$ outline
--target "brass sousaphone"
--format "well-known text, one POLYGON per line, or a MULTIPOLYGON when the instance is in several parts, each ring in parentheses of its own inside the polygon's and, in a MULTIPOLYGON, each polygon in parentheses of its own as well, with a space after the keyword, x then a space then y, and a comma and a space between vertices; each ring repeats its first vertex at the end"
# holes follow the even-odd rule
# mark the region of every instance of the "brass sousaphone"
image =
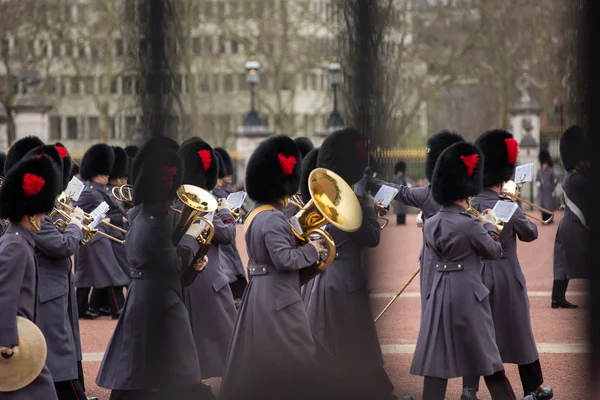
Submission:
POLYGON ((32 322, 25 318, 17 316, 17 327, 19 336, 18 351, 11 354, 9 349, 4 348, 0 348, 0 392, 11 392, 24 388, 35 380, 39 375, 45 365, 47 354, 47 347, 45 339, 40 329, 32 322))
POLYGON ((294 235, 300 242, 307 243, 314 240, 322 239, 327 243, 328 251, 326 258, 318 260, 313 266, 301 270, 300 274, 301 284, 305 284, 325 269, 336 258, 336 247, 331 235, 322 228, 325 224, 329 224, 345 232, 353 232, 358 230, 362 223, 362 210, 357 197, 353 190, 340 176, 325 168, 317 168, 311 172, 308 178, 308 184, 311 200, 303 206, 295 216, 299 226, 292 225, 294 235))

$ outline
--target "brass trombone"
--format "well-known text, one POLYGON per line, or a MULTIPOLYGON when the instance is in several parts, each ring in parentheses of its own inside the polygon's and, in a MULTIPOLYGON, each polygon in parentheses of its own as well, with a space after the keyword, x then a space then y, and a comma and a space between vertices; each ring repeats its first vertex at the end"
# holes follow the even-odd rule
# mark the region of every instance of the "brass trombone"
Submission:
POLYGON ((128 184, 123 184, 125 185, 118 186, 114 186, 112 189, 112 194, 115 199, 122 202, 131 202, 132 200, 132 192, 133 186, 128 184))
POLYGON ((514 201, 522 202, 540 210, 545 213, 550 214, 550 216, 547 220, 543 220, 532 215, 527 213, 523 213, 528 217, 541 223, 545 225, 549 224, 553 219, 554 213, 548 210, 526 200, 520 197, 521 191, 518 185, 513 181, 508 181, 502 186, 501 194, 510 198, 514 201))
MULTIPOLYGON (((70 222, 71 222, 72 218, 68 213, 60 209, 55 209, 50 213, 49 217, 60 232, 64 232, 70 222), (57 214, 64 219, 55 219, 54 221, 53 217, 57 214)), ((85 237, 82 241, 83 245, 87 244, 97 234, 98 234, 116 242, 124 245, 125 240, 120 240, 99 230, 90 228, 87 224, 83 224, 81 229, 85 236, 85 237)))
MULTIPOLYGON (((471 206, 471 200, 469 197, 468 202, 468 207, 465 212, 472 213, 470 214, 477 216, 475 217, 480 217, 482 214, 471 206)), ((495 224, 494 225, 498 233, 499 233, 503 230, 504 224, 501 220, 497 220, 495 224)))
POLYGON ((216 200, 212 194, 198 187, 191 185, 181 185, 177 191, 177 195, 183 206, 182 210, 171 207, 172 210, 180 214, 177 225, 177 229, 180 235, 184 234, 192 224, 198 221, 204 222, 209 227, 200 236, 196 238, 201 245, 209 245, 214 235, 215 229, 211 221, 200 215, 202 213, 207 213, 215 211, 218 205, 216 200))
MULTIPOLYGON (((50 214, 50 218, 51 218, 60 211, 70 214, 74 212, 75 208, 67 204, 67 203, 64 197, 61 198, 62 194, 55 203, 55 208, 50 214)), ((123 233, 127 233, 127 231, 117 226, 105 221, 102 221, 103 224, 118 231, 123 233)), ((88 213, 84 213, 84 217, 83 224, 88 225, 93 222, 93 218, 88 213)))

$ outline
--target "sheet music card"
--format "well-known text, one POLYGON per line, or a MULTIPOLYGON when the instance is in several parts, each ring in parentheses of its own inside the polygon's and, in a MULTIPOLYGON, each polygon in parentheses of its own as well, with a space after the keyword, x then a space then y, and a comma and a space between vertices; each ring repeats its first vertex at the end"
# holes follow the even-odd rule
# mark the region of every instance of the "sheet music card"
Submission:
POLYGON ((292 227, 297 233, 302 234, 303 234, 303 230, 296 216, 292 216, 289 221, 292 227))
POLYGON ((69 183, 65 191, 66 196, 74 201, 77 201, 85 186, 83 182, 76 177, 74 176, 69 183))
POLYGON ((363 177, 359 182, 354 185, 354 193, 359 196, 365 196, 365 195, 367 191, 367 179, 366 175, 363 175, 363 177))
POLYGON ((508 223, 514 214, 517 208, 519 207, 517 203, 507 201, 499 200, 496 204, 493 209, 498 219, 505 223, 508 223))
POLYGON ((515 183, 520 183, 531 182, 533 179, 533 163, 529 163, 529 164, 520 165, 516 167, 515 172, 515 183))
POLYGON ((390 186, 382 185, 374 197, 375 202, 380 204, 384 207, 386 207, 391 204, 391 203, 397 194, 399 190, 390 186))
POLYGON ((230 206, 232 209, 241 208, 245 200, 247 195, 245 191, 240 191, 238 192, 232 193, 227 197, 227 201, 230 206))
POLYGON ((96 229, 97 227, 106 216, 110 208, 106 202, 103 202, 91 212, 90 215, 94 221, 88 226, 92 229, 96 229))

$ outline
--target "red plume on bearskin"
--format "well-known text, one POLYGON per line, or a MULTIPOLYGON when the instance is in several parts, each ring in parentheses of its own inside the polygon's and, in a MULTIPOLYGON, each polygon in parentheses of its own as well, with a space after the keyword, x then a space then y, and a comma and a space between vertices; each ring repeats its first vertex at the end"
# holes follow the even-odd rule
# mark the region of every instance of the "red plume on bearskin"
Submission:
POLYGON ((472 176, 479 162, 479 156, 476 154, 466 156, 462 155, 460 157, 467 168, 467 170, 468 176, 472 176))
POLYGON ((45 185, 45 181, 43 177, 34 174, 26 173, 23 177, 23 188, 24 194, 26 198, 39 194, 45 185))
POLYGON ((210 150, 199 150, 197 153, 201 160, 204 172, 206 173, 211 166, 212 164, 212 155, 210 150))
POLYGON ((68 155, 68 151, 64 147, 57 145, 55 145, 55 147, 59 154, 62 159, 65 159, 68 155))
POLYGON ((510 164, 516 164, 517 159, 519 154, 519 146, 518 142, 514 139, 513 138, 509 138, 505 140, 507 151, 507 163, 510 164))
POLYGON ((285 175, 292 175, 295 166, 297 161, 295 156, 292 155, 288 156, 283 155, 285 154, 279 153, 278 156, 279 163, 284 174, 285 175))

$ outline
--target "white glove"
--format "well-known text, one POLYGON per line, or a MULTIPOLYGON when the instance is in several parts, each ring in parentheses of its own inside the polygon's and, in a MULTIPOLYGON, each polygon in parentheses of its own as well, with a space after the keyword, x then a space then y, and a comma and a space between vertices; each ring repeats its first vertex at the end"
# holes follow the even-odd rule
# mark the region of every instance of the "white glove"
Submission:
POLYGON ((194 264, 194 268, 197 272, 201 272, 206 266, 208 262, 208 257, 204 255, 203 259, 199 260, 194 264))
POLYGON ((110 221, 110 218, 105 218, 101 221, 104 223, 110 223, 111 219, 110 221))
POLYGON ((320 256, 327 253, 328 252, 328 248, 324 240, 315 240, 309 242, 317 251, 320 256))
POLYGON ((190 226, 186 232, 186 234, 191 236, 195 239, 199 237, 207 228, 207 227, 205 223, 195 223, 190 226))
POLYGON ((491 209, 487 209, 478 217, 481 222, 485 224, 486 223, 490 223, 493 225, 495 225, 498 219, 497 218, 495 212, 491 209))
POLYGON ((539 182, 536 182, 536 187, 539 189, 541 186, 541 182, 537 181, 539 182))
POLYGON ((85 217, 85 215, 82 209, 78 207, 76 207, 72 213, 70 215, 71 217, 76 218, 80 220, 83 220, 85 217))
POLYGON ((83 225, 82 221, 78 218, 72 216, 71 221, 70 220, 69 225, 75 225, 80 229, 82 229, 83 225))
POLYGON ((220 211, 221 209, 225 209, 229 211, 230 210, 230 206, 227 200, 228 199, 222 198, 219 202, 219 204, 217 210, 220 211))

